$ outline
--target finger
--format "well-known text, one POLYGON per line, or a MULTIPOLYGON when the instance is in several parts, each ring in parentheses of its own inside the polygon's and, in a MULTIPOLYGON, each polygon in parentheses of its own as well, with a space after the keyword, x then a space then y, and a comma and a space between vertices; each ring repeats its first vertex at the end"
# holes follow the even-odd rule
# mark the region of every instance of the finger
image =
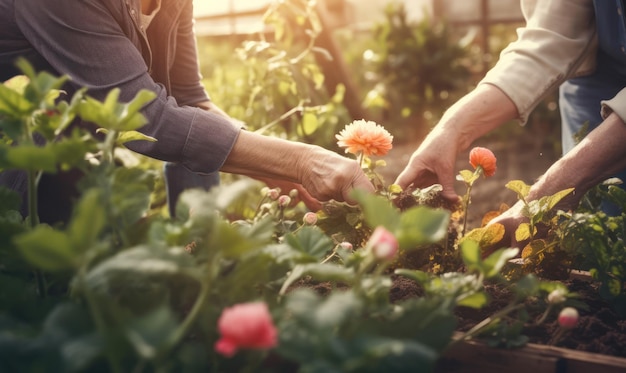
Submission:
POLYGON ((349 204, 355 205, 359 203, 351 197, 352 190, 356 189, 364 191, 368 193, 375 193, 375 188, 374 186, 365 175, 361 174, 353 181, 349 187, 342 190, 342 196, 343 200, 349 204))

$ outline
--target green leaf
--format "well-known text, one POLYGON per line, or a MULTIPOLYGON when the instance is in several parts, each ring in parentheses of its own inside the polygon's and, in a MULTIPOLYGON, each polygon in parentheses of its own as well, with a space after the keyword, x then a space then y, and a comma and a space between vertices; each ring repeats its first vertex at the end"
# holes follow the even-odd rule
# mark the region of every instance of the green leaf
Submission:
POLYGON ((117 145, 123 145, 131 141, 142 141, 157 142, 156 138, 149 136, 137 131, 122 131, 118 136, 116 142, 117 145))
POLYGON ((329 263, 327 264, 315 263, 313 264, 302 264, 298 265, 293 269, 284 283, 280 291, 280 294, 284 294, 293 283, 305 276, 311 276, 313 279, 321 281, 327 281, 342 282, 350 285, 355 279, 355 273, 349 268, 329 263))
POLYGON ((469 170, 462 170, 459 172, 460 178, 459 180, 464 182, 468 185, 473 185, 473 184, 480 176, 480 174, 469 170))
POLYGON ((545 199, 545 202, 548 210, 551 210, 555 205, 572 192, 574 191, 574 188, 570 188, 558 192, 550 196, 544 197, 541 199, 545 199))
POLYGON ((15 242, 23 255, 28 261, 37 267, 45 270, 54 271, 58 271, 74 268, 79 264, 79 259, 75 254, 69 238, 65 232, 55 231, 51 227, 44 225, 40 225, 31 231, 20 235, 15 238, 15 242))
POLYGON ((496 251, 484 260, 484 272, 485 278, 491 278, 497 276, 509 259, 516 257, 520 250, 516 248, 509 248, 507 249, 500 249, 496 251))
POLYGON ((423 271, 417 270, 403 269, 401 268, 394 271, 395 274, 412 280, 420 284, 424 284, 430 281, 432 277, 428 273, 423 271))
POLYGON ((530 224, 528 223, 521 223, 517 228, 515 232, 515 237, 518 242, 522 242, 530 239, 535 235, 533 234, 537 232, 535 228, 535 232, 531 232, 530 224))
POLYGON ((49 146, 43 147, 32 145, 23 145, 14 147, 12 146, 0 146, 0 154, 3 154, 0 158, 0 167, 6 169, 19 169, 27 171, 44 171, 52 173, 57 172, 55 150, 49 146))
POLYGON ((467 266, 468 270, 475 270, 482 271, 482 261, 481 252, 479 244, 475 241, 471 240, 466 240, 460 245, 461 251, 461 256, 465 265, 467 266))
POLYGON ((340 327, 346 321, 352 318, 356 315, 359 315, 362 304, 361 300, 357 298, 354 292, 333 292, 330 296, 325 299, 314 311, 315 324, 316 328, 334 329, 340 327))
POLYGON ((397 238, 401 249, 410 249, 415 248, 421 245, 438 242, 446 236, 450 219, 450 215, 449 211, 441 209, 433 209, 426 206, 417 206, 409 209, 401 214, 399 226, 395 229, 395 234, 397 238))
POLYGON ((106 220, 106 215, 103 206, 103 202, 100 191, 95 189, 90 189, 84 193, 76 208, 75 213, 69 224, 68 231, 69 239, 74 249, 78 252, 83 252, 87 250, 96 242, 99 235, 105 226, 106 220))
POLYGON ((481 292, 478 292, 465 296, 460 297, 457 301, 457 305, 460 306, 471 307, 469 308, 479 309, 485 306, 489 301, 489 297, 487 293, 481 292))
POLYGON ((22 96, 22 94, 4 85, 0 85, 0 113, 8 117, 15 119, 20 119, 35 109, 35 105, 22 96))
POLYGON ((150 359, 154 358, 160 346, 164 344, 175 331, 178 325, 178 322, 174 314, 167 305, 162 305, 148 313, 129 321, 125 331, 129 340, 139 355, 145 359, 150 359))
POLYGON ((464 236, 459 240, 459 244, 461 244, 465 241, 468 240, 474 241, 478 243, 480 247, 487 248, 497 244, 501 242, 503 238, 505 233, 505 229, 503 225, 498 223, 494 223, 481 228, 477 228, 473 229, 464 236))
POLYGON ((322 231, 319 228, 310 226, 305 226, 297 232, 295 234, 291 233, 285 236, 285 240, 289 245, 298 250, 308 254, 317 259, 322 259, 333 247, 333 241, 322 231))
POLYGON ((530 190, 530 186, 520 180, 514 180, 509 182, 504 186, 507 188, 515 192, 520 200, 525 200, 530 190))
POLYGON ((400 225, 401 218, 399 210, 393 206, 388 200, 382 197, 365 192, 361 190, 356 189, 352 191, 352 195, 360 204, 363 210, 367 224, 371 227, 383 226, 392 232, 396 231, 400 225))

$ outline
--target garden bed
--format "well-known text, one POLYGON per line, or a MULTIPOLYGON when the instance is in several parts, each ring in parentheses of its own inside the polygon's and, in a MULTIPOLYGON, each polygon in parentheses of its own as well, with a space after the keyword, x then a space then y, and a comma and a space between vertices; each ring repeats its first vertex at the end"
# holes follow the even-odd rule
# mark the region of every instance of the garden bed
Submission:
MULTIPOLYGON (((588 309, 580 309, 580 318, 577 326, 558 340, 553 340, 559 328, 555 313, 545 322, 539 325, 525 324, 523 334, 528 337, 530 343, 518 348, 493 347, 483 340, 475 339, 460 342, 448 350, 438 364, 437 372, 530 372, 538 373, 549 372, 587 372, 592 371, 603 372, 626 372, 626 320, 615 313, 608 302, 599 298, 596 284, 586 272, 572 271, 569 279, 563 282, 571 292, 578 294, 578 300, 587 305, 588 309)), ((487 291, 491 297, 491 303, 485 308, 478 310, 467 308, 458 311, 459 325, 458 339, 462 332, 467 330, 506 305, 510 298, 510 294, 498 286, 489 286, 487 291)), ((399 278, 395 280, 391 293, 392 300, 400 300, 419 295, 421 291, 418 285, 411 281, 399 278)), ((531 319, 537 319, 540 315, 531 313, 531 319)))

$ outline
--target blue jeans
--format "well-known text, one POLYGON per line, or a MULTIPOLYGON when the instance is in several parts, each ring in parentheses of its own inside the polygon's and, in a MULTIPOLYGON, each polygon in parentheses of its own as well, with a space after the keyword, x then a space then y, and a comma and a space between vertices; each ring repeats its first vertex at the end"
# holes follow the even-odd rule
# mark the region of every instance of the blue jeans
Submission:
MULTIPOLYGON (((571 150, 576 144, 575 136, 586 123, 588 127, 585 135, 600 125, 603 120, 600 113, 601 107, 600 101, 613 98, 625 85, 621 79, 616 79, 616 76, 600 66, 595 73, 588 76, 572 79, 562 84, 559 91, 560 95, 559 102, 562 124, 562 141, 563 155, 571 150)), ((610 215, 618 215, 622 211, 616 206, 605 201, 601 206, 603 211, 610 215)), ((613 176, 619 178, 626 183, 626 169, 613 176)), ((625 189, 625 184, 619 185, 625 189)))
POLYGON ((175 217, 176 205, 181 193, 187 189, 200 188, 207 190, 220 184, 220 179, 219 172, 204 174, 195 173, 176 163, 165 162, 164 169, 165 181, 167 197, 168 209, 171 217, 175 217))

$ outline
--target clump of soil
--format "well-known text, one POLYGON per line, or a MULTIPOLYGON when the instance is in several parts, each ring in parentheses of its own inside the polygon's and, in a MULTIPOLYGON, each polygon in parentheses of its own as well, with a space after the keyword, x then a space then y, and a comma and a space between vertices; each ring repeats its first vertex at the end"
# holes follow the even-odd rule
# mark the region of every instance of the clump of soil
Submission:
MULTIPOLYGON (((525 323, 523 333, 528 337, 530 343, 540 344, 620 357, 626 357, 626 319, 618 315, 611 307, 610 303, 600 298, 597 283, 576 279, 572 279, 563 282, 571 292, 578 294, 578 301, 586 305, 587 309, 579 308, 580 319, 577 326, 555 341, 554 338, 559 328, 557 320, 557 311, 549 315, 545 322, 534 326, 534 321, 538 320, 544 309, 539 307, 533 313, 533 305, 529 303, 530 322, 525 323)), ((478 323, 506 306, 511 298, 511 293, 502 287, 494 285, 485 287, 491 298, 490 305, 479 310, 464 308, 458 310, 457 315, 459 323, 458 331, 467 331, 478 323)), ((396 277, 389 295, 392 302, 401 301, 411 297, 423 295, 419 285, 412 281, 396 277)))

